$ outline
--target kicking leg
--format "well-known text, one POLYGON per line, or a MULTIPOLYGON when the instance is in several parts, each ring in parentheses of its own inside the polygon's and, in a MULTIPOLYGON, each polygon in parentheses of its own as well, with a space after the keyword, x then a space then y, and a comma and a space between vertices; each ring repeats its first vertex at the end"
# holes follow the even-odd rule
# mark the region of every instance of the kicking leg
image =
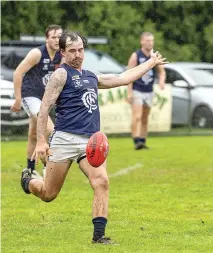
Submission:
POLYGON ((44 180, 36 179, 32 179, 31 175, 29 174, 30 170, 25 169, 22 174, 22 177, 21 182, 23 190, 27 193, 31 193, 38 197, 42 200, 46 202, 49 202, 56 198, 62 187, 67 174, 69 169, 71 165, 71 161, 67 161, 63 162, 48 162, 47 165, 46 172, 46 176, 44 180))

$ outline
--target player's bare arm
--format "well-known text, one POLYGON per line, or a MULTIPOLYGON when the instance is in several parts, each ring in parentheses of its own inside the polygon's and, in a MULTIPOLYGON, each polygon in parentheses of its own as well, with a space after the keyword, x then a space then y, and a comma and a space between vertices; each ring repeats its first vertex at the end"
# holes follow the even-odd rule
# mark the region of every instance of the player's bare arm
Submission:
POLYGON ((39 63, 41 57, 41 53, 39 49, 35 48, 31 50, 24 59, 18 66, 14 72, 13 77, 14 86, 15 98, 15 102, 13 106, 11 108, 12 111, 16 112, 20 110, 21 108, 21 89, 23 77, 24 74, 26 73, 37 64, 39 63))
POLYGON ((124 72, 123 73, 118 75, 108 74, 98 75, 99 87, 104 89, 116 87, 124 85, 127 85, 138 79, 151 69, 157 65, 160 65, 167 64, 166 58, 163 58, 162 55, 158 52, 153 53, 153 49, 150 55, 151 57, 148 61, 124 72))
POLYGON ((164 89, 166 77, 166 72, 164 66, 160 65, 158 65, 154 68, 156 68, 158 77, 158 83, 161 89, 164 89))
MULTIPOLYGON (((126 68, 130 69, 133 68, 137 66, 137 55, 134 51, 130 57, 128 63, 128 67, 126 68)), ((132 103, 132 91, 133 83, 131 83, 128 85, 127 94, 127 101, 130 103, 132 103)))
POLYGON ((35 151, 32 157, 32 158, 36 160, 37 164, 40 157, 42 161, 46 161, 46 154, 48 153, 49 147, 47 143, 46 142, 46 132, 48 117, 48 115, 51 109, 55 103, 63 88, 66 82, 67 77, 67 73, 65 69, 61 68, 58 68, 52 75, 46 87, 44 95, 42 101, 40 111, 38 116, 37 125, 37 143, 35 151))

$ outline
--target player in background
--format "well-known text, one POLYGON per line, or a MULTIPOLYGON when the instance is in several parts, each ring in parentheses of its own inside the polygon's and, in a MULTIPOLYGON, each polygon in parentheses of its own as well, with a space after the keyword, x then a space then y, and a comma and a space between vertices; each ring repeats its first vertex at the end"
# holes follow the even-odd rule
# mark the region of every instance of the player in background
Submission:
MULTIPOLYGON (((166 73, 163 65, 157 65, 151 69, 144 75, 132 83, 128 84, 128 101, 131 105, 132 111, 132 136, 136 150, 144 148, 147 149, 146 142, 148 131, 148 117, 151 109, 153 96, 153 84, 157 75, 159 87, 164 90, 165 81, 166 77, 166 73)), ((152 33, 148 32, 145 32, 141 34, 140 40, 141 48, 132 54, 128 62, 128 70, 136 66, 149 60, 151 51, 154 45, 154 37, 152 33)))
MULTIPOLYGON (((47 27, 45 32, 46 40, 45 44, 36 48, 32 49, 18 66, 15 70, 13 80, 14 84, 15 96, 15 102, 11 109, 13 112, 17 112, 21 109, 21 105, 22 105, 29 117, 29 130, 28 134, 27 157, 27 168, 32 170, 34 176, 39 177, 39 175, 35 169, 35 160, 31 161, 31 157, 35 149, 36 143, 36 136, 37 116, 39 112, 42 98, 44 94, 45 88, 51 75, 59 65, 61 61, 62 57, 59 51, 59 39, 62 33, 62 28, 58 25, 51 25, 47 27)), ((53 123, 50 117, 48 118, 47 129, 45 134, 47 138, 53 131, 54 127, 53 123)))
POLYGON ((111 238, 105 237, 105 229, 107 221, 108 211, 109 183, 106 168, 106 162, 97 168, 91 166, 86 159, 86 146, 90 136, 100 130, 100 116, 98 102, 97 88, 106 89, 129 84, 144 74, 150 69, 159 64, 165 64, 166 62, 158 52, 155 53, 151 52, 151 58, 146 62, 132 69, 126 71, 119 75, 109 74, 99 75, 87 70, 82 69, 84 57, 84 49, 87 43, 87 39, 75 32, 66 32, 60 37, 59 44, 60 49, 63 56, 64 62, 53 74, 48 82, 42 102, 37 125, 37 143, 35 151, 33 155, 33 159, 47 161, 47 155, 49 155, 47 165, 46 176, 43 180, 39 179, 33 179, 31 170, 27 169, 22 170, 21 184, 25 193, 29 194, 31 193, 44 201, 49 202, 56 198, 62 187, 69 169, 73 161, 78 163, 81 170, 87 177, 94 192, 93 207, 92 212, 93 216, 92 221, 94 225, 94 230, 92 243, 112 244, 111 238), (50 147, 46 142, 46 132, 48 120, 48 113, 54 104, 56 104, 56 114, 55 131, 50 140, 50 147))

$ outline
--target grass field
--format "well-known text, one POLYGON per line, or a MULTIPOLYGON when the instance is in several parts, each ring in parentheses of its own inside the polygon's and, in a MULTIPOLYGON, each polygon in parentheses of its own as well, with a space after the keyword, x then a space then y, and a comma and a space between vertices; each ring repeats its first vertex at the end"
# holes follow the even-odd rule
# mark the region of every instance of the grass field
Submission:
POLYGON ((110 138, 110 152, 108 162, 108 175, 113 175, 110 180, 110 210, 106 234, 121 245, 91 245, 92 228, 91 217, 91 203, 93 194, 85 178, 76 165, 71 168, 63 188, 57 199, 50 203, 44 203, 34 196, 23 194, 20 185, 20 175, 21 169, 20 165, 25 166, 25 150, 26 142, 2 142, 2 253, 99 253, 112 252, 120 253, 167 252, 171 253, 176 252, 212 252, 213 238, 213 221, 212 217, 213 205, 212 195, 213 189, 213 173, 212 158, 213 136, 205 137, 166 137, 150 138, 148 143, 151 149, 147 150, 133 151, 131 139, 126 138, 116 139, 110 138), (114 173, 131 166, 135 169, 124 175, 114 173))

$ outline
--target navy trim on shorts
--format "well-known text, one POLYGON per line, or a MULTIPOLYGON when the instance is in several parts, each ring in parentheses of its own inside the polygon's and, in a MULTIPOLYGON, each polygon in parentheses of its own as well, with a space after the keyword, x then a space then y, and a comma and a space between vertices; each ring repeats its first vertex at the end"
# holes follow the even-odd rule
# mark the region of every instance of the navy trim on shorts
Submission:
POLYGON ((32 114, 28 105, 24 98, 22 98, 22 101, 25 107, 24 110, 26 107, 27 111, 27 115, 29 112, 30 116, 29 114, 28 117, 32 116, 32 114))
POLYGON ((82 156, 77 159, 77 163, 78 163, 82 160, 86 158, 86 155, 84 155, 82 156))
POLYGON ((50 146, 50 145, 54 135, 55 135, 56 132, 55 129, 49 137, 48 140, 49 148, 50 146))

